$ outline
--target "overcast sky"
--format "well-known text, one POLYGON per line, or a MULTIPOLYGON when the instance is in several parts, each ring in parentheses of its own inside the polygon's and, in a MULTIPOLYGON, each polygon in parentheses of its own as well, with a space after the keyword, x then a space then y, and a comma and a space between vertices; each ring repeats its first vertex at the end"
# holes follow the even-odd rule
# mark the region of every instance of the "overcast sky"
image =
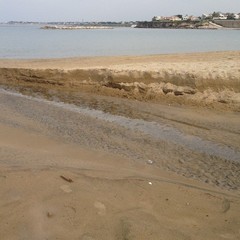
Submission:
POLYGON ((215 11, 230 12, 240 12, 240 0, 0 0, 0 22, 4 22, 12 20, 21 21, 19 20, 26 21, 109 21, 150 20, 153 16, 158 15, 192 14, 198 16, 202 13, 207 13, 215 11))

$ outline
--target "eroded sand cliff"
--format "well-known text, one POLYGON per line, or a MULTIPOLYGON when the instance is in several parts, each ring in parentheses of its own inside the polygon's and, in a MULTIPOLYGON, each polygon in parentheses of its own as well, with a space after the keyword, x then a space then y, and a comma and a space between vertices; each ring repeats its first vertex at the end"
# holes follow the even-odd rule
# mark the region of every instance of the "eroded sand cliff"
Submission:
POLYGON ((165 101, 170 103, 198 105, 238 110, 240 105, 240 52, 215 52, 211 53, 184 54, 168 55, 161 55, 130 57, 105 57, 43 60, 0 60, 0 84, 14 87, 41 87, 47 89, 52 89, 57 88, 64 91, 71 90, 76 90, 101 94, 106 95, 130 98, 139 100, 156 101, 165 101))

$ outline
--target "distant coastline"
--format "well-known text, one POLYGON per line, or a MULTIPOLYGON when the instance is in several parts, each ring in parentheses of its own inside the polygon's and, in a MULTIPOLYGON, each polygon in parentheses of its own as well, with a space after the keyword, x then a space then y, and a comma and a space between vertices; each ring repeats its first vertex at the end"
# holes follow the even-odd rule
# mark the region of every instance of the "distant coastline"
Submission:
POLYGON ((213 21, 207 20, 203 21, 150 21, 138 22, 136 28, 154 28, 173 29, 210 29, 214 30, 221 29, 240 29, 240 20, 215 20, 213 21))
POLYGON ((136 27, 139 28, 155 28, 178 29, 220 29, 224 28, 233 29, 240 29, 240 14, 235 13, 231 13, 213 12, 214 13, 206 14, 202 14, 202 16, 185 15, 185 16, 180 14, 171 16, 154 16, 151 21, 144 21, 138 22, 136 27))

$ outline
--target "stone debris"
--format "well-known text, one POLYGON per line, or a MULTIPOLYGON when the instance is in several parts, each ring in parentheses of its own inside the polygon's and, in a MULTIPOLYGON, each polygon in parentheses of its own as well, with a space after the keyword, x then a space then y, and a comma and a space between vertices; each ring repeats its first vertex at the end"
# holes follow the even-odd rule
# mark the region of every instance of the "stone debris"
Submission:
POLYGON ((173 84, 160 82, 161 83, 154 83, 146 84, 141 82, 125 83, 109 82, 104 84, 106 85, 104 86, 108 87, 126 91, 127 92, 141 93, 142 94, 146 93, 163 94, 167 94, 172 93, 176 96, 184 95, 189 94, 193 95, 197 92, 196 90, 190 87, 186 86, 177 86, 173 84))
POLYGON ((155 162, 154 161, 150 160, 147 160, 147 164, 151 165, 155 162))

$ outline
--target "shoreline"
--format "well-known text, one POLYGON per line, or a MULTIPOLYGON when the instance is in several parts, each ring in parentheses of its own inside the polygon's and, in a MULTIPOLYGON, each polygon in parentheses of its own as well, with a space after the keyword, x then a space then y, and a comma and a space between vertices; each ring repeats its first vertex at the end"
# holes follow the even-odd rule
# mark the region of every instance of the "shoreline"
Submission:
POLYGON ((0 84, 4 86, 36 88, 38 86, 48 89, 53 89, 57 88, 63 91, 75 90, 109 96, 113 96, 134 99, 142 101, 159 102, 165 101, 167 103, 185 104, 193 106, 200 106, 226 110, 240 111, 240 74, 239 70, 240 60, 240 51, 227 51, 221 52, 152 55, 140 56, 95 57, 48 59, 20 60, 13 59, 9 60, 0 59, 0 84))
MULTIPOLYGON (((96 65, 101 59, 103 65, 108 64, 112 65, 117 64, 135 63, 144 62, 149 62, 150 60, 154 61, 158 60, 167 61, 172 60, 173 57, 177 61, 181 61, 185 58, 189 58, 196 61, 199 60, 204 60, 205 57, 211 58, 212 60, 217 57, 222 57, 223 55, 232 54, 237 57, 240 53, 240 50, 226 50, 222 51, 203 51, 176 53, 149 54, 141 55, 124 55, 102 56, 81 56, 77 57, 43 58, 0 58, 0 64, 9 64, 9 68, 16 61, 20 68, 26 64, 30 64, 30 67, 41 67, 45 68, 48 66, 43 64, 46 63, 46 64, 53 63, 58 64, 55 66, 63 67, 68 70, 70 65, 79 64, 74 66, 78 68, 86 67, 86 61, 88 61, 87 64, 91 63, 94 65, 91 67, 100 66, 102 65, 96 65), (67 60, 74 61, 73 63, 69 63, 65 62, 65 68, 63 65, 59 65, 63 61, 67 60), (40 65, 33 65, 38 64, 40 65)), ((205 59, 206 61, 209 59, 205 59)))

